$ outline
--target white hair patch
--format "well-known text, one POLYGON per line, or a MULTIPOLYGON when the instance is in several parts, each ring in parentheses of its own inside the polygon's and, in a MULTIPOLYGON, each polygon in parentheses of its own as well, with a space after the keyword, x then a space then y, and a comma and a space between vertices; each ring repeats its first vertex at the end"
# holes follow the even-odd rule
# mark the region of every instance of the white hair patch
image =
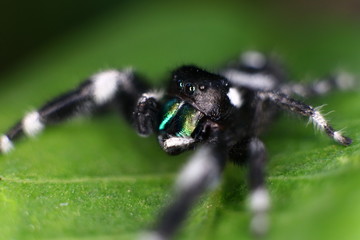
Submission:
POLYGON ((240 108, 241 107, 243 103, 243 99, 241 93, 235 88, 230 88, 227 94, 228 97, 232 105, 233 105, 238 108, 240 108))
POLYGON ((215 157, 211 155, 208 147, 202 147, 197 151, 185 166, 179 176, 176 183, 177 188, 180 189, 189 188, 203 180, 207 181, 208 180, 213 181, 207 183, 209 188, 216 186, 219 180, 219 170, 216 161, 215 157))
POLYGON ((97 74, 92 77, 93 85, 93 96, 96 103, 100 105, 105 103, 113 98, 120 84, 124 88, 130 88, 129 80, 131 79, 132 69, 127 69, 122 72, 117 70, 109 70, 101 72, 97 74))
POLYGON ((346 142, 346 141, 343 136, 341 132, 342 131, 335 131, 333 136, 334 140, 341 143, 346 142))
POLYGON ((266 58, 262 53, 255 51, 247 51, 241 55, 241 61, 245 63, 245 64, 254 68, 262 68, 266 63, 266 58))
POLYGON ((143 94, 142 96, 146 98, 154 98, 156 100, 161 100, 159 99, 163 98, 164 94, 164 91, 162 90, 154 90, 143 94))
POLYGON ((22 121, 23 131, 24 129, 25 134, 31 137, 36 135, 43 130, 44 126, 41 120, 40 114, 36 111, 34 111, 27 114, 26 115, 22 121))
POLYGON ((329 82, 327 81, 323 81, 318 83, 314 86, 314 89, 317 93, 322 94, 324 94, 330 91, 331 90, 331 86, 329 82))
POLYGON ((271 90, 275 88, 276 84, 276 82, 274 78, 269 75, 263 74, 250 74, 244 73, 234 69, 230 69, 222 73, 230 82, 237 86, 242 86, 258 90, 271 90))
POLYGON ((194 139, 190 138, 180 137, 172 137, 170 138, 165 140, 164 143, 164 148, 167 149, 172 147, 183 146, 190 144, 194 142, 194 139))
POLYGON ((311 117, 312 122, 313 121, 316 126, 323 130, 327 124, 327 122, 320 112, 317 109, 311 117))
POLYGON ((335 79, 335 80, 337 84, 340 89, 350 89, 355 86, 356 82, 356 80, 354 76, 346 72, 340 72, 335 79))
POLYGON ((269 221, 267 213, 263 212, 254 215, 251 220, 250 226, 251 230, 254 234, 255 235, 260 236, 264 236, 268 231, 269 225, 269 221))
POLYGON ((306 92, 307 94, 305 87, 303 85, 299 84, 293 84, 292 87, 292 91, 301 96, 306 96, 306 92))
POLYGON ((3 153, 8 153, 12 148, 13 150, 13 145, 11 141, 6 135, 2 135, 0 139, 0 152, 3 153))
POLYGON ((139 238, 139 240, 166 240, 166 238, 160 235, 161 234, 154 231, 151 232, 146 232, 141 234, 139 238))
POLYGON ((249 208, 250 206, 251 211, 256 212, 263 212, 267 211, 270 207, 270 200, 268 192, 265 188, 261 187, 260 187, 251 192, 250 197, 249 208))

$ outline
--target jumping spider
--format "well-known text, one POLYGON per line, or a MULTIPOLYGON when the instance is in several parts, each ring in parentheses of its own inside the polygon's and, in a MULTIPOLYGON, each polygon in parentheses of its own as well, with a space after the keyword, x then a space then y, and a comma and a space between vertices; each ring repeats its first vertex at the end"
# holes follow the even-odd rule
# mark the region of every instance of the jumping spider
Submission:
POLYGON ((279 63, 274 59, 257 52, 247 52, 240 56, 238 60, 222 68, 217 74, 211 73, 192 65, 183 66, 173 71, 166 92, 153 91, 138 74, 129 69, 102 71, 92 76, 75 89, 53 99, 37 110, 29 113, 5 134, 0 138, 0 151, 7 154, 13 147, 13 142, 22 135, 35 136, 48 124, 58 123, 76 115, 93 111, 105 106, 114 105, 135 128, 140 135, 145 136, 156 134, 161 148, 172 156, 194 148, 195 152, 180 174, 176 183, 174 200, 164 211, 152 230, 142 238, 147 239, 168 239, 173 236, 198 198, 207 190, 216 185, 228 160, 237 163, 247 161, 249 167, 250 209, 252 213, 251 228, 256 234, 263 234, 267 227, 266 215, 270 204, 269 195, 264 183, 264 169, 266 161, 266 149, 259 136, 269 125, 280 110, 291 112, 307 117, 321 130, 337 142, 346 146, 351 144, 351 139, 342 135, 341 131, 336 131, 325 119, 318 109, 290 97, 290 95, 306 96, 322 94, 336 88, 345 88, 351 85, 351 78, 347 75, 338 75, 329 77, 308 85, 286 83, 287 77, 279 63))

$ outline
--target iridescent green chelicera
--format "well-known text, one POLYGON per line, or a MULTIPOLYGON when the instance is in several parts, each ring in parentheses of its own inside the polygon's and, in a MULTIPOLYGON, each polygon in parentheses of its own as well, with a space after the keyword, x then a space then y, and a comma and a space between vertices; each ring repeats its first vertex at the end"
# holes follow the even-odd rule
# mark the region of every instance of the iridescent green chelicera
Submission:
POLYGON ((180 102, 179 99, 174 98, 170 100, 165 104, 164 111, 165 113, 161 123, 159 126, 159 129, 160 131, 165 129, 166 124, 174 117, 179 110, 180 106, 184 103, 182 102, 180 102))
POLYGON ((177 98, 169 99, 166 104, 165 103, 163 118, 159 126, 160 131, 166 130, 164 131, 170 131, 172 128, 172 133, 179 137, 191 137, 191 135, 196 128, 199 122, 203 115, 202 113, 190 105, 185 103, 177 98))
POLYGON ((197 126, 201 118, 202 114, 197 110, 191 106, 187 104, 183 104, 185 105, 179 110, 179 119, 181 124, 181 128, 179 132, 175 134, 180 137, 190 137, 193 132, 197 126))

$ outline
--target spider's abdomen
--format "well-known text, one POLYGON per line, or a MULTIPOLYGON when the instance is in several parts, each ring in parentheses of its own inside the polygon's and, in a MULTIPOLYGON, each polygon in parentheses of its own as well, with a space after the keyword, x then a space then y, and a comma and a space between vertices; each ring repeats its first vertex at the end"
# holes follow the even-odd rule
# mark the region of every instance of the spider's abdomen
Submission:
POLYGON ((199 111, 189 104, 184 101, 177 98, 170 98, 164 105, 162 117, 159 127, 159 132, 165 132, 168 134, 179 137, 193 137, 191 136, 198 125, 201 119, 203 118, 204 114, 199 111))

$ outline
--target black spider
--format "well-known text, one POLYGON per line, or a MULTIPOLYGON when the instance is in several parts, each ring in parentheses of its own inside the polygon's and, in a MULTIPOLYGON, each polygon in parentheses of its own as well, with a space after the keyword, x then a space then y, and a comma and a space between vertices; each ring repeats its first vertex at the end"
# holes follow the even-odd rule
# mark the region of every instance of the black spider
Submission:
POLYGON ((166 92, 150 91, 143 79, 131 70, 110 70, 101 72, 92 76, 75 89, 57 97, 35 111, 29 113, 0 139, 0 151, 6 153, 13 148, 12 142, 22 135, 34 136, 48 124, 61 122, 70 117, 80 114, 93 111, 108 105, 115 105, 134 126, 139 134, 146 136, 155 133, 163 150, 170 154, 177 154, 190 149, 196 149, 195 153, 181 172, 177 180, 174 200, 164 211, 151 232, 143 236, 144 239, 170 239, 181 224, 192 206, 203 192, 213 187, 219 180, 227 159, 237 163, 247 161, 249 166, 250 208, 252 215, 251 228, 257 234, 263 234, 267 227, 266 214, 270 204, 269 196, 264 183, 264 170, 266 159, 266 149, 259 136, 269 125, 280 109, 307 117, 331 138, 345 146, 351 144, 351 139, 344 136, 330 126, 318 109, 293 99, 289 95, 309 96, 325 93, 334 88, 345 88, 351 86, 351 77, 345 74, 330 77, 309 85, 293 84, 286 83, 287 77, 277 62, 257 52, 247 52, 236 61, 220 70, 218 74, 210 73, 195 66, 182 66, 173 72, 166 92))

